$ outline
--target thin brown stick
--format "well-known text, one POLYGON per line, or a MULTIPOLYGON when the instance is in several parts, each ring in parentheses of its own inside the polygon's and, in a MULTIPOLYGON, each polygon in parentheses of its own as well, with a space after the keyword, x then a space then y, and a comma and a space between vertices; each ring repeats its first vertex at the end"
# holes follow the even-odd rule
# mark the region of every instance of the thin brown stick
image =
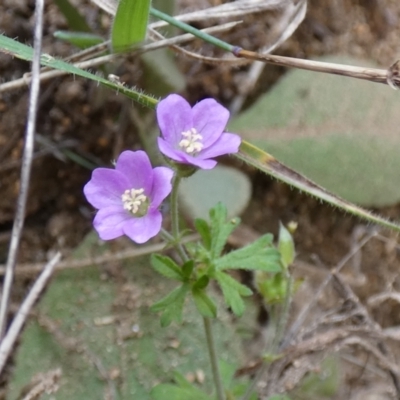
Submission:
MULTIPOLYGON (((134 54, 140 54, 158 49, 188 42, 196 38, 191 34, 184 34, 176 37, 166 39, 147 44, 131 53, 134 54)), ((102 65, 113 61, 122 55, 119 53, 117 54, 110 54, 72 64, 77 68, 84 69, 90 68, 102 65)), ((29 74, 25 74, 23 78, 16 79, 12 81, 0 84, 0 93, 26 86, 31 82, 31 78, 29 74)), ((58 70, 48 70, 45 67, 40 74, 40 82, 58 77, 71 74, 69 72, 58 70)), ((226 31, 241 23, 236 21, 204 29, 201 31, 208 33, 212 33, 226 31)))
MULTIPOLYGON (((116 253, 110 253, 100 256, 90 257, 79 260, 68 260, 58 263, 55 269, 56 271, 68 269, 77 269, 89 266, 102 264, 113 261, 118 261, 142 256, 169 249, 169 247, 165 242, 157 244, 144 246, 138 248, 130 249, 116 253)), ((42 264, 25 264, 17 267, 15 271, 16 276, 23 277, 34 275, 41 271, 42 268, 42 264)), ((183 237, 181 240, 181 244, 200 239, 198 234, 193 234, 183 237)), ((5 271, 5 266, 0 264, 0 276, 4 275, 5 271)))
POLYGON ((262 61, 271 64, 287 67, 295 68, 312 71, 338 75, 380 83, 387 84, 396 89, 396 88, 400 87, 400 77, 397 72, 398 66, 398 60, 387 69, 380 69, 363 67, 351 66, 339 64, 308 60, 299 59, 288 57, 272 55, 262 54, 238 48, 234 52, 235 57, 244 58, 257 61, 262 61))
POLYGON ((30 88, 28 116, 25 134, 25 141, 23 153, 23 159, 20 182, 20 187, 16 207, 16 211, 12 231, 11 239, 7 258, 6 271, 0 305, 0 340, 3 338, 6 327, 8 305, 11 292, 14 274, 14 270, 16 265, 20 241, 24 224, 26 206, 28 199, 28 195, 34 148, 34 143, 40 86, 40 57, 42 45, 44 0, 35 0, 35 7, 34 50, 32 64, 32 83, 30 88))
POLYGON ((18 311, 6 335, 0 344, 0 375, 22 328, 31 309, 50 278, 54 270, 54 268, 62 255, 58 252, 49 263, 44 268, 41 274, 34 284, 18 311))

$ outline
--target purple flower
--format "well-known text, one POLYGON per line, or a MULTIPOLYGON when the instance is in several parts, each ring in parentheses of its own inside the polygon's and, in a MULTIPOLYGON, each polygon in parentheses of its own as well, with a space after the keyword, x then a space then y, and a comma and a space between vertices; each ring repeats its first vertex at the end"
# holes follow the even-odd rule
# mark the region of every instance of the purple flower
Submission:
POLYGON ((178 95, 172 94, 159 102, 156 110, 158 123, 161 131, 162 137, 158 138, 158 145, 161 152, 166 156, 179 163, 193 165, 203 169, 212 169, 217 164, 212 158, 222 155, 239 152, 238 151, 241 140, 240 136, 230 133, 223 133, 229 118, 229 111, 213 99, 206 99, 201 101, 191 108, 189 104, 185 99, 178 95))
POLYGON ((125 151, 120 154, 114 169, 104 168, 98 168, 93 171, 91 179, 84 187, 84 193, 89 203, 98 209, 93 224, 101 239, 110 240, 125 235, 138 243, 144 243, 159 233, 162 222, 162 216, 158 208, 163 200, 168 196, 172 189, 171 180, 173 176, 173 171, 165 167, 157 167, 153 169, 147 154, 143 151, 125 151))

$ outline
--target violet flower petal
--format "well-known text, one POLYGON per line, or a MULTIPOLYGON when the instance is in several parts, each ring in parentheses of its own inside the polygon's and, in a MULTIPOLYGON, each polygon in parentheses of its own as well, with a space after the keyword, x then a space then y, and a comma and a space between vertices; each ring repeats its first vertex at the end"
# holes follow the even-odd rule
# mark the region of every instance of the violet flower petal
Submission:
POLYGON ((164 167, 156 167, 153 171, 153 186, 151 194, 152 201, 151 206, 153 208, 158 208, 162 201, 168 196, 172 189, 172 183, 171 183, 173 176, 174 172, 170 168, 164 167))
POLYGON ((219 137, 226 127, 230 114, 228 110, 213 99, 205 99, 194 105, 192 109, 193 127, 202 135, 203 139, 202 141, 205 148, 206 148, 213 144, 219 137))
POLYGON ((153 210, 141 218, 133 218, 123 224, 123 230, 124 234, 134 241, 139 244, 144 243, 150 239, 158 234, 161 229, 162 221, 162 217, 161 213, 157 210, 153 210))
POLYGON ((174 149, 171 145, 162 138, 158 138, 158 146, 162 154, 179 163, 192 165, 202 169, 213 169, 217 162, 213 160, 205 160, 200 157, 194 157, 190 155, 183 151, 174 149))
POLYGON ((91 205, 98 209, 115 205, 121 205, 121 194, 129 187, 129 183, 126 177, 120 172, 113 169, 103 168, 97 168, 92 173, 91 179, 84 187, 84 194, 91 205))
POLYGON ((160 232, 162 221, 162 216, 158 207, 171 191, 172 187, 171 181, 174 172, 166 167, 158 167, 153 169, 146 153, 142 151, 124 151, 118 158, 115 169, 100 168, 93 171, 91 180, 85 185, 84 192, 89 202, 99 209, 94 219, 93 225, 102 240, 110 240, 126 234, 137 243, 143 243, 160 232), (139 189, 144 189, 144 194, 147 198, 138 198, 139 203, 145 200, 148 205, 147 214, 141 217, 130 211, 130 204, 125 204, 129 201, 129 196, 137 196, 139 189), (124 210, 124 204, 129 206, 124 210))
POLYGON ((216 157, 221 155, 237 153, 239 151, 239 147, 241 143, 241 137, 238 135, 230 133, 223 133, 217 141, 211 146, 200 152, 197 158, 203 158, 207 159, 216 157))
POLYGON ((170 142, 168 142, 159 136, 157 139, 158 143, 158 146, 161 153, 175 161, 183 163, 186 163, 186 160, 184 156, 186 154, 184 151, 175 149, 170 142))
POLYGON ((126 223, 133 219, 129 214, 121 206, 113 206, 100 209, 97 213, 93 221, 93 225, 102 240, 109 240, 114 239, 123 235, 124 233, 123 228, 126 223))
POLYGON ((171 94, 159 102, 156 109, 157 119, 162 135, 165 140, 175 145, 181 140, 181 133, 190 129, 193 128, 192 111, 189 103, 182 97, 175 94, 171 94))
POLYGON ((153 183, 153 170, 149 159, 147 155, 144 151, 137 151, 133 152, 128 150, 121 153, 116 163, 115 169, 120 172, 125 176, 129 183, 125 190, 132 188, 139 189, 143 188, 146 195, 150 194, 153 183))

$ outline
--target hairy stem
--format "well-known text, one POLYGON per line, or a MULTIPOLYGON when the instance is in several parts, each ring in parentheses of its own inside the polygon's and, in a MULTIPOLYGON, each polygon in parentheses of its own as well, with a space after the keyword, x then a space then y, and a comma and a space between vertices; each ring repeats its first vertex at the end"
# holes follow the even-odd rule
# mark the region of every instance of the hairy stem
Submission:
POLYGON ((216 387, 217 397, 218 400, 225 400, 225 395, 224 391, 220 372, 219 368, 216 348, 213 334, 212 327, 211 319, 203 316, 203 320, 206 336, 206 340, 209 352, 213 377, 215 386, 216 387))
POLYGON ((171 196, 171 215, 172 235, 174 239, 177 250, 183 262, 188 261, 188 257, 182 244, 180 240, 179 224, 178 203, 178 190, 181 179, 176 173, 173 179, 173 184, 171 196))
POLYGON ((233 52, 236 48, 236 47, 225 42, 195 28, 166 14, 151 7, 150 8, 150 15, 151 15, 164 21, 169 23, 171 25, 179 28, 186 32, 188 32, 201 39, 207 42, 211 43, 220 48, 224 50, 229 52, 233 52))

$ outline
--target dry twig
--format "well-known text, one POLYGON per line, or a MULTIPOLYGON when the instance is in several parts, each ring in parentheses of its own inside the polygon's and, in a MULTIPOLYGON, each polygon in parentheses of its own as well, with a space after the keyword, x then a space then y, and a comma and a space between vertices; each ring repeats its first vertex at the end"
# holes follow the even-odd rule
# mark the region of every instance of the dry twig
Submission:
POLYGON ((15 316, 5 336, 0 344, 0 375, 2 371, 14 345, 31 309, 53 273, 55 265, 59 260, 62 254, 57 253, 49 263, 44 268, 41 274, 34 284, 15 316))
POLYGON ((26 205, 28 196, 29 185, 33 155, 34 147, 34 141, 40 84, 40 62, 42 42, 42 30, 43 18, 44 0, 36 0, 35 9, 34 55, 32 65, 32 81, 29 99, 29 107, 22 166, 20 190, 17 202, 17 208, 13 226, 10 246, 7 260, 6 271, 0 308, 0 340, 2 339, 5 331, 7 316, 8 305, 10 296, 20 240, 24 223, 26 205))

